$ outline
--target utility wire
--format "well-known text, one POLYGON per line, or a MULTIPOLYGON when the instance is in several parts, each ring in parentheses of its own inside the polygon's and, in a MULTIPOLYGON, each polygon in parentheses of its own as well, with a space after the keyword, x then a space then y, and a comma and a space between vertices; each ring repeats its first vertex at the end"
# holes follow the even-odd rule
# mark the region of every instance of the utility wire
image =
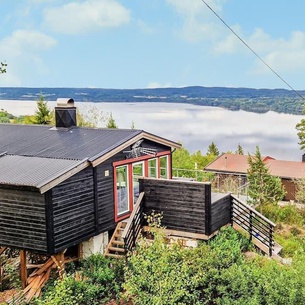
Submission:
POLYGON ((257 57, 262 63, 266 66, 283 82, 294 92, 302 99, 305 101, 305 97, 303 96, 297 91, 281 76, 266 62, 263 58, 246 43, 229 25, 210 7, 205 0, 201 0, 216 16, 237 38, 257 57))

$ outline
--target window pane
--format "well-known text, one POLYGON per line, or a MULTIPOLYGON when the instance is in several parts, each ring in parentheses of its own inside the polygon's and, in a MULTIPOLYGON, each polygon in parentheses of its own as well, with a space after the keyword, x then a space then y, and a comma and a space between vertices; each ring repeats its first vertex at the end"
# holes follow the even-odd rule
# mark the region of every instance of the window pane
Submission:
POLYGON ((160 157, 160 177, 163 178, 167 179, 168 177, 168 156, 163 156, 165 157, 160 157))
POLYGON ((129 208, 128 179, 128 170, 127 166, 116 167, 116 179, 117 183, 116 187, 117 197, 117 206, 118 214, 121 214, 125 212, 128 212, 129 208))
POLYGON ((141 163, 137 163, 133 164, 133 198, 134 204, 135 204, 139 195, 139 177, 143 177, 144 175, 144 165, 142 161, 141 163))
POLYGON ((149 160, 148 161, 148 177, 157 178, 157 159, 151 159, 149 160))

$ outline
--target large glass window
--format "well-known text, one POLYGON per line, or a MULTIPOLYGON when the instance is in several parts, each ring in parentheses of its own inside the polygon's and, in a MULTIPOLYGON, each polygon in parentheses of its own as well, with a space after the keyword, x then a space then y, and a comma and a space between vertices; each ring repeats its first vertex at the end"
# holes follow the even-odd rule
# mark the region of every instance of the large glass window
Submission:
POLYGON ((133 185, 133 198, 134 204, 136 203, 137 199, 139 196, 139 177, 143 177, 144 175, 144 162, 140 162, 138 163, 134 163, 132 166, 133 185))
POLYGON ((118 214, 121 214, 129 211, 129 193, 128 172, 128 168, 126 164, 125 166, 121 166, 116 168, 116 182, 117 202, 117 208, 118 214))
POLYGON ((148 156, 137 159, 115 162, 114 165, 116 177, 115 179, 116 183, 114 187, 115 191, 115 198, 116 220, 121 219, 128 216, 137 200, 138 199, 140 190, 139 185, 139 177, 159 178, 160 177, 166 179, 171 178, 170 167, 170 156, 164 154, 151 158, 148 156))
POLYGON ((160 177, 163 178, 167 179, 168 177, 168 156, 162 156, 164 157, 160 157, 160 177))
POLYGON ((157 173, 158 175, 157 164, 157 159, 155 158, 156 159, 152 159, 148 160, 148 177, 155 178, 157 178, 158 177, 157 173))

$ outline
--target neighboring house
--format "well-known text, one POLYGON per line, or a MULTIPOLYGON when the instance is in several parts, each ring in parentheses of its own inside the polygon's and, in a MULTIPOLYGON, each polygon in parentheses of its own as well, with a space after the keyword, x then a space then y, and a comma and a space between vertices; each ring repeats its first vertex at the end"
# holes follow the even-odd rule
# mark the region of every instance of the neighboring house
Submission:
POLYGON ((0 124, 0 246, 14 247, 51 255, 78 244, 102 233, 113 230, 118 222, 130 216, 139 191, 138 177, 171 178, 171 160, 172 150, 180 147, 180 144, 140 130, 80 128, 76 126, 76 110, 73 99, 61 100, 55 110, 56 126, 0 124))
MULTIPOLYGON (((242 187, 246 182, 247 169, 249 168, 248 159, 248 155, 228 154, 226 153, 219 156, 216 160, 212 162, 204 168, 205 171, 209 171, 213 172, 217 174, 217 183, 220 188, 223 184, 225 179, 229 176, 237 178, 239 188, 242 187)), ((270 174, 276 176, 280 177, 283 184, 287 193, 286 192, 285 200, 295 200, 296 189, 295 180, 305 178, 305 162, 297 162, 293 161, 277 160, 271 157, 267 156, 268 157, 263 157, 263 161, 269 169, 270 174)))

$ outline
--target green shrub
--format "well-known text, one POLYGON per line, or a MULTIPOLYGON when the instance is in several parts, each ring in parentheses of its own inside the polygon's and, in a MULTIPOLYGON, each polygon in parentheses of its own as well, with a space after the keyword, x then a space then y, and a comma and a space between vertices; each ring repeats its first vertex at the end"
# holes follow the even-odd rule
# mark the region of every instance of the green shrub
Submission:
POLYGON ((40 305, 93 305, 102 304, 113 298, 119 297, 119 294, 121 290, 121 285, 123 278, 123 265, 121 260, 114 260, 107 258, 101 254, 93 255, 82 261, 79 269, 69 268, 74 271, 74 273, 65 275, 63 279, 55 281, 53 287, 48 287, 44 295, 41 299, 34 300, 31 304, 40 305))
MULTIPOLYGON (((179 244, 167 245, 163 236, 157 232, 151 245, 142 240, 135 252, 129 256, 127 264, 125 268, 125 282, 123 286, 126 290, 127 297, 133 297, 134 304, 158 304, 162 305, 181 304, 205 304, 209 305, 216 304, 215 299, 223 294, 219 290, 219 285, 222 278, 222 270, 226 270, 245 260, 242 251, 247 250, 249 246, 249 241, 231 228, 221 229, 221 231, 209 244, 203 242, 198 248, 192 249, 184 249, 179 244)), ((244 287, 250 286, 248 282, 245 282, 244 287)))
POLYGON ((301 226, 304 225, 305 221, 305 211, 299 209, 294 205, 287 205, 283 207, 273 204, 269 204, 267 205, 263 205, 262 209, 263 215, 271 220, 276 223, 278 223, 282 222, 286 224, 293 225, 297 225, 301 226))

